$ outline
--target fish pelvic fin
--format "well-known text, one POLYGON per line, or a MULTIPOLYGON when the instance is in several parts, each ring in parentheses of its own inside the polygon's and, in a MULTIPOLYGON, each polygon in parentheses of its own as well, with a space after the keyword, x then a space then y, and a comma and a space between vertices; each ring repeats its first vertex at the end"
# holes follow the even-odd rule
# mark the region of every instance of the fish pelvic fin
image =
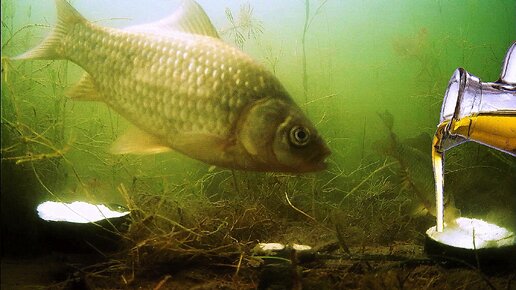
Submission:
POLYGON ((61 59, 66 58, 63 47, 63 43, 68 35, 74 28, 76 24, 88 22, 87 20, 65 0, 55 0, 57 11, 57 23, 56 25, 48 37, 36 47, 18 56, 11 58, 15 60, 30 59, 61 59))
POLYGON ((172 151, 172 149, 165 144, 157 137, 148 133, 143 131, 136 127, 130 127, 124 134, 118 137, 112 145, 109 151, 113 154, 141 154, 139 155, 154 154, 172 151))

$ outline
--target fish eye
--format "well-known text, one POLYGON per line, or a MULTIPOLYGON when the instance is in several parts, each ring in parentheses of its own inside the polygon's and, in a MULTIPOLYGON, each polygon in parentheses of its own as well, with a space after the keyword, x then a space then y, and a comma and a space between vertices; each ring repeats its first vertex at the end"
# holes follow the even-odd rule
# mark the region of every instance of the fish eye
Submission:
POLYGON ((290 141, 293 145, 298 146, 304 146, 309 142, 310 138, 310 132, 307 128, 299 126, 294 126, 290 131, 290 141))

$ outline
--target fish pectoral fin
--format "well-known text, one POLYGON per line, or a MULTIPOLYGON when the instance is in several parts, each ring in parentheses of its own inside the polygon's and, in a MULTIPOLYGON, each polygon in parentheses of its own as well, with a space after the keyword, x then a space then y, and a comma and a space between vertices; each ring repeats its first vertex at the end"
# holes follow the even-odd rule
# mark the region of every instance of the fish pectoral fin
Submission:
POLYGON ((171 33, 182 32, 220 38, 216 30, 211 21, 201 6, 193 0, 185 0, 182 4, 173 14, 168 17, 158 21, 146 24, 128 27, 124 30, 135 32, 151 33, 166 36, 171 35, 171 33))
POLYGON ((123 135, 119 136, 111 146, 110 151, 113 154, 153 154, 171 151, 173 150, 170 147, 164 144, 162 140, 155 136, 145 132, 135 127, 131 127, 130 129, 126 131, 123 135))
POLYGON ((86 72, 82 77, 77 84, 76 84, 66 92, 66 95, 75 100, 94 101, 100 101, 103 99, 101 95, 96 88, 95 83, 94 85, 93 78, 86 72))

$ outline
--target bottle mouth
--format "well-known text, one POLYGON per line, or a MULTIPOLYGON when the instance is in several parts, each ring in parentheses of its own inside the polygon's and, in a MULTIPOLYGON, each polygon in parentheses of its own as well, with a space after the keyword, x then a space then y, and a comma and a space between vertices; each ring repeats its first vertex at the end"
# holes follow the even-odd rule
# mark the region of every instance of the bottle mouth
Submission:
POLYGON ((451 121, 452 118, 457 115, 456 112, 460 106, 460 100, 463 94, 465 88, 467 75, 470 75, 462 68, 457 68, 454 72, 449 82, 445 93, 440 116, 440 123, 447 121, 451 121))
POLYGON ((440 120, 440 124, 447 122, 448 124, 442 134, 442 138, 439 144, 439 149, 444 151, 463 143, 467 141, 465 137, 458 135, 452 134, 450 130, 450 126, 453 126, 454 121, 458 120, 474 110, 476 110, 479 104, 481 97, 480 87, 481 85, 480 79, 470 74, 464 68, 457 68, 454 72, 448 84, 441 109, 440 120))
POLYGON ((513 43, 509 48, 506 54, 502 67, 502 69, 499 82, 504 84, 515 85, 516 85, 516 42, 513 42, 513 43))
MULTIPOLYGON (((482 96, 482 83, 478 77, 472 75, 462 68, 457 68, 454 72, 448 84, 441 109, 440 119, 440 123, 447 121, 451 122, 453 119, 457 120, 470 113, 474 113, 475 110, 480 110, 479 106, 482 96)), ((516 83, 516 41, 509 48, 505 56, 499 80, 494 83, 484 83, 484 90, 487 95, 492 91, 500 91, 499 86, 502 85, 509 86, 512 91, 516 83)), ((490 110, 496 111, 496 107, 490 110)))
POLYGON ((454 72, 449 82, 444 98, 441 110, 440 118, 440 122, 458 120, 473 113, 479 113, 476 111, 480 110, 480 103, 482 99, 482 83, 479 78, 469 73, 462 68, 458 68, 454 72))

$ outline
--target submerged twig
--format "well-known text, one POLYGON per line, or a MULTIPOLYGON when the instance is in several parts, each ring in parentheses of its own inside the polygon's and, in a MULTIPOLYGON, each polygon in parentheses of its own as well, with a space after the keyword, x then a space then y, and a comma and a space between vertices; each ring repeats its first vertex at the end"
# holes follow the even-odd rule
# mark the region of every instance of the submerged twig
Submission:
POLYGON ((171 275, 165 275, 165 276, 153 289, 153 290, 157 290, 161 289, 161 288, 171 277, 171 275))
POLYGON ((329 99, 338 95, 335 93, 331 93, 333 94, 329 94, 319 98, 311 100, 303 104, 305 106, 309 105, 313 103, 327 99, 329 99))
POLYGON ((293 209, 301 214, 306 217, 313 221, 316 221, 316 219, 304 212, 292 204, 288 196, 288 194, 289 193, 285 192, 285 196, 288 203, 293 209))

